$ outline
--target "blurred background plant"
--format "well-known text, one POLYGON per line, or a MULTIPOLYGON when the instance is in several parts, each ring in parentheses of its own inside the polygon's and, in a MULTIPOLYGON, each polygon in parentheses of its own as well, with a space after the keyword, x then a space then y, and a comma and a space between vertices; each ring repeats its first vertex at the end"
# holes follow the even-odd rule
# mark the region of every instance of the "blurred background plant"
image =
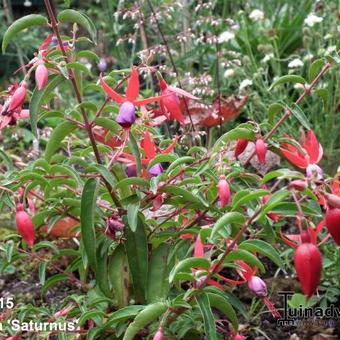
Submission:
MULTIPOLYGON (((277 87, 269 92, 269 87, 275 79, 287 74, 296 74, 308 78, 308 68, 316 59, 335 54, 340 33, 339 19, 340 13, 339 0, 319 1, 312 0, 302 1, 286 0, 208 1, 172 0, 168 1, 148 0, 131 1, 121 0, 117 1, 106 0, 102 1, 55 1, 54 5, 60 10, 69 6, 84 11, 96 22, 99 37, 95 52, 102 57, 97 64, 85 63, 95 74, 105 70, 122 69, 141 62, 156 65, 166 74, 169 82, 182 84, 194 94, 202 98, 205 103, 222 103, 227 111, 224 117, 223 131, 234 127, 233 119, 242 111, 236 122, 252 119, 265 123, 279 113, 279 109, 288 100, 286 87, 277 87), (244 96, 245 100, 240 102, 237 96, 244 96)), ((340 149, 340 123, 339 114, 340 96, 336 89, 340 86, 334 69, 317 93, 320 97, 304 103, 301 108, 325 149, 325 155, 322 166, 330 173, 334 172, 338 164, 336 156, 340 149), (330 98, 327 93, 335 94, 330 98)), ((44 33, 35 28, 26 35, 22 35, 0 60, 2 91, 13 79, 18 63, 22 64, 28 61, 44 33)), ((13 19, 29 13, 44 11, 43 0, 2 0, 0 35, 13 19)), ((296 137, 299 133, 296 120, 293 116, 281 127, 296 137)), ((206 125, 211 143, 215 140, 214 129, 222 122, 218 119, 206 125)), ((291 101, 299 97, 302 85, 297 85, 289 94, 291 101)), ((153 86, 152 79, 145 75, 147 85, 153 86)))

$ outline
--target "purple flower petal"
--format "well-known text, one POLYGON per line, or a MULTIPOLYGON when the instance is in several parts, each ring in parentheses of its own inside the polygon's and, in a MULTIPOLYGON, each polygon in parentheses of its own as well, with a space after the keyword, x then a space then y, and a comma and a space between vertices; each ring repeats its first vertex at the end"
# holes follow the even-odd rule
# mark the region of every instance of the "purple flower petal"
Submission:
POLYGON ((161 165, 162 164, 157 164, 153 166, 148 170, 148 171, 151 176, 154 177, 155 177, 163 173, 164 170, 163 169, 161 165))
POLYGON ((136 120, 135 109, 134 105, 130 102, 126 101, 120 107, 119 112, 116 118, 116 122, 125 128, 129 128, 135 121, 136 120))

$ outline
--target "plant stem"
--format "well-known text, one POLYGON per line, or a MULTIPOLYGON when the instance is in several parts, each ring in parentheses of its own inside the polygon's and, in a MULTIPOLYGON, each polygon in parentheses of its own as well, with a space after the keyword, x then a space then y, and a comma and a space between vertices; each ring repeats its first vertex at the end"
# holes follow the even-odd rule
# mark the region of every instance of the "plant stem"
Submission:
MULTIPOLYGON (((67 64, 69 63, 69 59, 66 53, 60 34, 57 21, 52 8, 50 0, 44 0, 45 5, 48 16, 50 21, 51 27, 58 40, 58 44, 67 64)), ((86 112, 82 106, 80 106, 80 109, 89 138, 95 155, 96 160, 98 164, 103 164, 95 139, 89 119, 86 112)), ((101 177, 116 207, 121 208, 121 204, 119 199, 109 182, 105 178, 101 177)), ((82 102, 82 97, 80 91, 76 82, 73 70, 69 69, 69 77, 73 87, 78 103, 81 104, 82 102)))

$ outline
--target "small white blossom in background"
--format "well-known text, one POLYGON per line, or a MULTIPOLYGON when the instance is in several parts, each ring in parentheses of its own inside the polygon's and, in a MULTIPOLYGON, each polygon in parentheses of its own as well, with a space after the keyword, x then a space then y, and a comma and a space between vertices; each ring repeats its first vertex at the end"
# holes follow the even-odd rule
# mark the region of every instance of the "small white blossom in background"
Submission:
POLYGON ((293 60, 289 62, 288 67, 289 68, 298 68, 303 66, 304 65, 302 61, 298 58, 297 58, 293 59, 293 60))
POLYGON ((249 18, 253 21, 255 22, 256 21, 260 21, 264 19, 264 12, 260 10, 256 9, 254 10, 249 14, 249 18))
POLYGON ((300 89, 305 89, 305 86, 304 85, 300 83, 296 83, 295 85, 294 83, 294 88, 299 90, 300 89))
POLYGON ((230 69, 226 69, 224 73, 224 76, 225 78, 232 77, 235 75, 235 71, 233 69, 229 68, 230 69))
POLYGON ((336 46, 334 45, 327 47, 326 52, 327 54, 331 54, 332 52, 336 51, 336 46))
POLYGON ((228 31, 224 31, 226 32, 223 32, 219 35, 218 40, 219 43, 229 42, 230 40, 234 39, 235 36, 234 33, 228 31))
POLYGON ((266 63, 267 62, 273 58, 274 58, 274 54, 272 53, 268 53, 270 54, 266 54, 264 58, 262 59, 262 63, 266 63))
POLYGON ((312 13, 311 13, 305 18, 304 22, 307 26, 312 27, 316 24, 322 22, 323 18, 316 15, 312 13))
POLYGON ((308 54, 303 57, 303 61, 311 61, 314 57, 314 55, 310 53, 308 54))
POLYGON ((243 80, 240 84, 239 89, 240 90, 242 90, 247 87, 252 85, 253 84, 252 80, 248 79, 243 80))

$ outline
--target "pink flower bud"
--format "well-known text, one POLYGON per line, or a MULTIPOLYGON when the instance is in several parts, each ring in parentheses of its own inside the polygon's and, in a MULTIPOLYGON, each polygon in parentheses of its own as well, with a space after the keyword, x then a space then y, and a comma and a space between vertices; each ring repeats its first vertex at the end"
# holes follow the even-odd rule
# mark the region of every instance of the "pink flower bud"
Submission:
POLYGON ((231 194, 230 192, 230 188, 228 183, 223 177, 219 180, 218 187, 218 191, 219 201, 221 208, 224 208, 229 202, 231 194))
POLYGON ((328 208, 325 216, 325 220, 327 228, 334 240, 339 246, 340 244, 340 209, 338 208, 328 208))
POLYGON ((161 174, 164 172, 162 171, 164 171, 162 166, 160 165, 162 164, 157 164, 153 166, 152 166, 148 171, 151 177, 156 177, 161 174))
POLYGON ((309 164, 306 169, 306 176, 311 179, 314 178, 319 179, 323 179, 324 175, 323 176, 323 171, 318 165, 314 164, 309 164))
POLYGON ((40 61, 39 64, 36 69, 35 74, 35 80, 37 87, 39 91, 43 89, 46 85, 48 81, 48 71, 46 67, 42 61, 40 61))
POLYGON ((163 334, 163 329, 160 327, 157 331, 153 338, 153 340, 163 340, 163 336, 164 332, 163 334))
POLYGON ((248 140, 243 139, 239 139, 241 140, 238 140, 235 148, 235 158, 238 158, 239 155, 243 153, 243 152, 246 148, 248 144, 248 140))
POLYGON ((266 144, 263 140, 262 137, 259 137, 256 142, 255 147, 255 148, 259 163, 264 165, 266 156, 267 148, 266 144))
POLYGON ((248 287, 252 292, 254 294, 259 297, 265 297, 267 294, 267 288, 265 283, 262 279, 257 276, 252 276, 248 282, 248 287))
POLYGON ((307 184, 306 181, 302 180, 295 180, 291 182, 290 182, 288 186, 288 189, 294 189, 298 191, 302 191, 306 189, 307 188, 307 184))
POLYGON ((325 197, 327 202, 331 207, 340 209, 340 196, 339 196, 332 194, 325 194, 324 197, 325 197))
POLYGON ((245 340, 245 337, 239 334, 234 334, 231 339, 232 340, 245 340))
POLYGON ((31 248, 34 244, 35 233, 33 223, 29 215, 23 210, 23 206, 19 203, 16 207, 16 224, 18 232, 29 246, 31 248))
POLYGON ((26 82, 23 82, 22 85, 17 88, 13 94, 13 95, 10 102, 8 111, 13 111, 22 106, 24 103, 27 91, 27 89, 26 91, 27 86, 26 82))

